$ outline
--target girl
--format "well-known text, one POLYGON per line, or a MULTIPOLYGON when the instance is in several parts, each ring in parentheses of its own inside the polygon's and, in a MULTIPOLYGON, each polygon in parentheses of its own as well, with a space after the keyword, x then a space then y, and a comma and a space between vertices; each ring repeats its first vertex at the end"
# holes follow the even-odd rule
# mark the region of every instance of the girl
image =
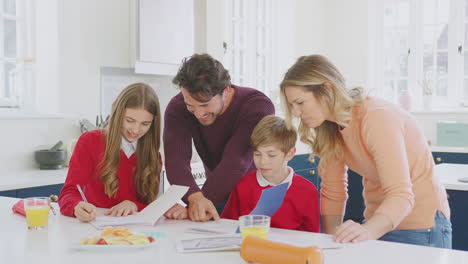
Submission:
POLYGON ((158 97, 150 86, 142 83, 135 83, 124 89, 113 104, 109 124, 106 129, 87 132, 81 135, 77 143, 72 156, 66 181, 59 198, 60 211, 63 215, 74 216, 83 221, 90 221, 96 218, 96 207, 109 208, 103 214, 114 216, 126 216, 130 214, 134 214, 156 199, 159 189, 159 180, 162 164, 159 151, 160 143, 160 129, 161 115, 158 97), (78 185, 82 187, 88 202, 83 201, 78 189, 78 185))
POLYGON ((423 134, 410 114, 387 102, 376 98, 363 96, 360 89, 346 90, 343 77, 336 67, 323 56, 313 55, 301 57, 287 72, 281 84, 281 91, 287 105, 287 119, 290 125, 293 116, 300 118, 299 132, 302 141, 310 145, 316 155, 320 156, 319 173, 322 179, 321 190, 321 208, 325 233, 333 233, 335 241, 344 243, 375 239, 422 245, 451 248, 451 238, 450 212, 445 190, 434 174, 434 164, 431 153, 423 134), (364 214, 366 221, 362 224, 351 221, 342 222, 347 196, 347 166, 362 175, 364 188, 363 195, 366 207, 364 214))

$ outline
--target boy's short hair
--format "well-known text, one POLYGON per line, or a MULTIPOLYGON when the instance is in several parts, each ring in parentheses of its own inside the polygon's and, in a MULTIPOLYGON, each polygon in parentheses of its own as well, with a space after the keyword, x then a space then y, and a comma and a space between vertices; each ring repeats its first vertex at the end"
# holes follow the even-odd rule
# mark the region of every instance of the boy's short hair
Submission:
POLYGON ((277 116, 272 115, 268 115, 263 118, 256 126, 253 131, 251 137, 251 145, 254 150, 258 149, 259 145, 274 144, 278 145, 282 152, 286 153, 295 147, 296 142, 297 138, 297 133, 294 127, 288 128, 286 124, 285 120, 277 116))

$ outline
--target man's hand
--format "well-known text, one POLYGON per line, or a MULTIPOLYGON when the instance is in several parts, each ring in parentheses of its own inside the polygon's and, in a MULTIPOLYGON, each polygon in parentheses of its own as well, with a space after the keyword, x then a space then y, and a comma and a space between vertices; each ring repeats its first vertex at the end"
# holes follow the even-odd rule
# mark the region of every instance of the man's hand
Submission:
POLYGON ((136 214, 138 210, 138 208, 136 204, 128 200, 126 200, 122 202, 105 211, 103 215, 118 216, 126 216, 136 214))
POLYGON ((188 198, 189 206, 188 210, 188 214, 191 220, 199 222, 207 221, 214 218, 214 220, 219 220, 219 215, 213 203, 209 200, 200 192, 192 193, 188 198))
POLYGON ((176 204, 170 208, 164 215, 166 218, 171 219, 175 219, 179 220, 188 218, 188 210, 183 206, 179 204, 176 204))
POLYGON ((81 201, 76 205, 74 209, 74 213, 75 217, 81 221, 86 222, 93 221, 96 217, 96 207, 92 204, 81 201))

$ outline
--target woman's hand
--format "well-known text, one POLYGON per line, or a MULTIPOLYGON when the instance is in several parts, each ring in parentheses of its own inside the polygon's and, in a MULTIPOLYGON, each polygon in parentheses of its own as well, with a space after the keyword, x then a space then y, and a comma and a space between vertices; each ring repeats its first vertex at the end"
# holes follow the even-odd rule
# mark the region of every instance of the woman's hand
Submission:
POLYGON ((81 201, 76 205, 74 209, 74 213, 75 217, 81 221, 86 222, 93 221, 96 217, 96 207, 92 204, 81 201))
POLYGON ((381 214, 376 214, 363 224, 357 223, 351 220, 349 220, 342 224, 337 228, 333 238, 334 241, 340 243, 346 243, 350 242, 354 243, 369 240, 379 239, 382 236, 393 229, 392 221, 386 216, 381 214))
POLYGON ((179 204, 176 204, 170 208, 164 215, 166 218, 171 219, 175 219, 179 220, 188 218, 188 209, 183 206, 179 204))
POLYGON ((372 234, 365 226, 355 222, 351 220, 348 220, 342 224, 337 228, 335 233, 333 237, 333 240, 338 243, 347 243, 351 242, 354 243, 363 241, 367 240, 376 239, 372 234))
POLYGON ((126 200, 112 207, 104 212, 104 215, 116 216, 126 216, 135 214, 138 212, 138 208, 136 204, 128 200, 126 200))

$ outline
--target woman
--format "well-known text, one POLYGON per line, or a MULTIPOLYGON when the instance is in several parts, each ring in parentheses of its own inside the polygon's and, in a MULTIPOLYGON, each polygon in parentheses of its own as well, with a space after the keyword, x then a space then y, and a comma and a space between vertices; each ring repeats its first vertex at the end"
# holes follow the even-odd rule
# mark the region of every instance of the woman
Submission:
POLYGON ((445 190, 434 174, 434 164, 431 153, 423 134, 410 114, 392 104, 377 98, 363 96, 361 89, 346 90, 344 78, 334 65, 323 56, 313 55, 300 57, 297 61, 287 72, 281 84, 281 91, 287 106, 287 119, 290 125, 293 115, 301 120, 298 130, 302 141, 308 144, 320 158, 319 173, 322 179, 321 190, 321 208, 325 233, 334 234, 334 240, 343 243, 373 239, 439 247, 451 248, 451 233, 450 212, 445 190), (362 175, 364 188, 363 194, 366 207, 364 214, 366 221, 362 224, 351 221, 342 222, 347 196, 347 167, 362 175))
MULTIPOLYGON (((74 216, 82 221, 90 221, 96 218, 96 207, 109 208, 103 214, 114 216, 126 216, 130 214, 134 214, 156 199, 159 189, 159 180, 162 164, 159 151, 160 143, 160 130, 161 114, 158 97, 150 86, 142 83, 135 83, 124 89, 113 104, 109 124, 106 129, 92 131, 85 133, 79 138, 72 156, 66 181, 59 198, 61 213, 68 216, 74 216), (88 202, 83 201, 78 189, 78 185, 82 187, 88 202)), ((184 213, 181 205, 178 211, 184 213)))

